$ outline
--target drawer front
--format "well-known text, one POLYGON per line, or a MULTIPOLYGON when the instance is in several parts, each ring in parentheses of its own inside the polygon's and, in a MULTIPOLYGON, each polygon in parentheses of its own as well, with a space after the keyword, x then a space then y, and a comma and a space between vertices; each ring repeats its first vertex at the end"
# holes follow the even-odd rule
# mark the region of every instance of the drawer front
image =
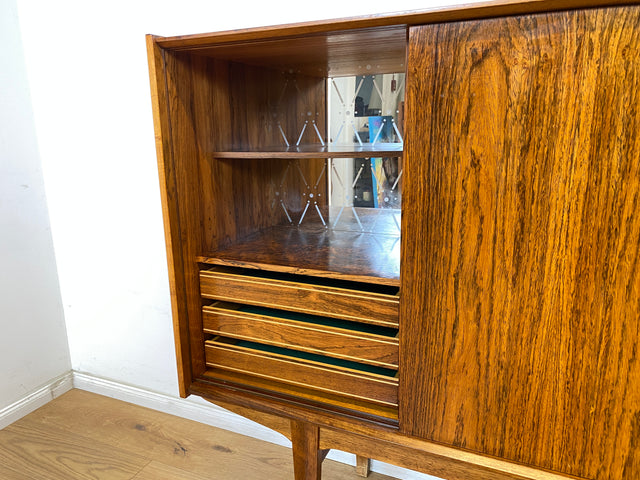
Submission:
POLYGON ((252 348, 209 340, 205 345, 207 366, 241 373, 245 373, 282 382, 346 396, 387 406, 397 407, 398 382, 395 377, 376 374, 289 357, 262 351, 252 348))
POLYGON ((399 299, 397 295, 391 295, 287 281, 225 273, 212 270, 205 270, 200 272, 201 295, 206 298, 255 305, 347 320, 398 328, 398 309, 399 299))
MULTIPOLYGON (((394 369, 398 368, 398 337, 355 330, 347 325, 343 328, 327 325, 321 317, 312 317, 299 314, 290 314, 288 319, 276 315, 278 311, 268 311, 270 315, 245 312, 242 305, 227 305, 219 303, 203 307, 203 321, 205 333, 284 347, 394 369)), ((376 327, 367 329, 375 331, 376 327)), ((389 330, 383 328, 377 330, 389 330)))

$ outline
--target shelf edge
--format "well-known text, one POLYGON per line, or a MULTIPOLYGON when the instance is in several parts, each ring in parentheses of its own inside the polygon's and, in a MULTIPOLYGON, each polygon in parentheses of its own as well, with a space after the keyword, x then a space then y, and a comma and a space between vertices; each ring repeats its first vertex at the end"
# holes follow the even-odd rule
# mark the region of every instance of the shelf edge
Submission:
POLYGON ((196 262, 205 264, 235 267, 284 273, 336 279, 366 283, 396 287, 400 287, 400 282, 399 278, 387 278, 371 276, 347 274, 338 272, 281 265, 228 259, 212 256, 203 255, 196 257, 196 262))

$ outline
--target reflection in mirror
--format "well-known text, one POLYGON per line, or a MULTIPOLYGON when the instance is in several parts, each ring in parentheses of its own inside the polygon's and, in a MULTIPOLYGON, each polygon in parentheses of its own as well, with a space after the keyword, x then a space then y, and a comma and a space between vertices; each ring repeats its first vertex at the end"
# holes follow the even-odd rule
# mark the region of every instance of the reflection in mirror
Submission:
POLYGON ((325 143, 346 147, 354 151, 362 152, 362 158, 329 158, 311 170, 309 161, 296 159, 290 160, 288 165, 273 182, 272 208, 277 208, 284 214, 285 222, 296 226, 365 233, 392 237, 393 249, 400 234, 400 217, 402 193, 402 157, 375 157, 375 151, 402 151, 402 126, 405 78, 403 73, 377 75, 328 78, 327 85, 328 133, 325 143))
POLYGON ((279 210, 284 216, 283 220, 291 225, 302 226, 320 226, 335 230, 355 231, 396 236, 400 234, 400 217, 402 170, 393 170, 394 163, 388 160, 396 160, 401 167, 401 159, 384 158, 328 159, 314 169, 302 168, 301 162, 308 167, 307 161, 296 159, 290 160, 284 169, 272 177, 270 191, 271 210, 279 210))
POLYGON ((329 78, 327 88, 329 95, 328 103, 329 115, 329 143, 336 145, 359 145, 370 144, 375 145, 389 143, 402 143, 402 124, 404 97, 404 73, 364 76, 329 78))
MULTIPOLYGON (((327 166, 327 173, 329 189, 329 224, 335 229, 359 230, 373 233, 396 235, 400 233, 402 157, 374 157, 367 158, 349 158, 329 159, 327 166), (366 209, 387 210, 372 215, 366 209)), ((386 74, 332 78, 328 79, 328 109, 329 127, 328 143, 335 145, 350 145, 372 149, 385 144, 394 144, 401 147, 403 141, 402 133, 405 73, 386 74)))

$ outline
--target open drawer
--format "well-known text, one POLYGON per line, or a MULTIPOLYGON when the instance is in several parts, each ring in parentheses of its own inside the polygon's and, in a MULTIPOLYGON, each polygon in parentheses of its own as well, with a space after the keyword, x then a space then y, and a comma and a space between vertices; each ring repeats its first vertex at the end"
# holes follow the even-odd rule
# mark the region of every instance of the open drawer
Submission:
POLYGON ((208 367, 221 369, 242 374, 247 374, 289 384, 310 388, 375 403, 379 405, 397 407, 398 383, 395 371, 330 358, 251 342, 233 340, 219 337, 215 337, 205 343, 206 362, 208 367))
POLYGON ((203 307, 203 324, 205 333, 266 344, 394 369, 398 369, 398 345, 397 330, 368 324, 358 323, 267 308, 220 302, 216 302, 212 305, 203 307))
POLYGON ((362 322, 394 328, 398 328, 398 308, 399 302, 398 289, 394 287, 346 282, 323 280, 315 278, 311 279, 302 276, 272 273, 257 272, 245 275, 219 267, 213 267, 209 269, 200 271, 200 281, 201 295, 205 298, 285 310, 358 322, 362 322))

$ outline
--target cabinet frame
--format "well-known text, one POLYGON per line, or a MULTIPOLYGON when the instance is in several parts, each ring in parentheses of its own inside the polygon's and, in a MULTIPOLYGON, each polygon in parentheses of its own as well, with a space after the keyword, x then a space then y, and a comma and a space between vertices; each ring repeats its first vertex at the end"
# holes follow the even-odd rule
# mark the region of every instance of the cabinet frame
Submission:
MULTIPOLYGON (((214 122, 198 99, 206 98, 216 106, 214 114, 231 119, 231 105, 218 102, 205 78, 209 75, 255 75, 266 70, 256 57, 288 50, 301 64, 305 59, 291 47, 295 43, 314 48, 310 64, 305 64, 302 73, 312 79, 316 65, 325 65, 320 74, 344 71, 349 55, 318 46, 334 41, 343 48, 364 38, 379 46, 389 39, 393 49, 399 48, 413 26, 574 11, 618 7, 621 12, 639 8, 633 2, 613 1, 544 0, 519 2, 505 1, 404 13, 167 38, 147 35, 151 88, 172 303, 180 392, 183 398, 193 393, 292 436, 289 420, 294 422, 297 458, 302 450, 322 451, 328 448, 339 448, 447 478, 516 479, 619 478, 630 479, 640 472, 640 447, 632 440, 640 434, 640 427, 629 421, 638 402, 637 365, 628 350, 638 347, 632 331, 620 334, 621 356, 629 362, 629 394, 615 393, 625 407, 612 421, 624 421, 630 429, 629 444, 619 447, 627 461, 598 466, 601 456, 611 456, 613 446, 604 443, 583 454, 584 467, 571 464, 571 460, 553 452, 522 454, 522 449, 491 445, 497 438, 476 438, 471 451, 462 438, 451 438, 450 411, 444 419, 430 418, 428 423, 417 421, 416 404, 430 404, 425 410, 436 416, 433 400, 446 401, 446 388, 457 388, 454 398, 459 402, 467 393, 452 385, 453 373, 440 371, 436 358, 430 358, 428 371, 419 369, 420 375, 432 376, 430 386, 421 388, 416 403, 409 398, 419 382, 410 369, 416 366, 416 356, 431 348, 428 341, 443 341, 438 333, 416 345, 412 339, 427 331, 419 325, 425 311, 437 326, 437 295, 427 296, 430 305, 420 305, 421 299, 410 305, 412 295, 438 283, 434 278, 421 278, 416 266, 425 265, 426 258, 418 258, 416 264, 406 268, 411 260, 404 256, 400 282, 400 325, 399 426, 359 404, 344 405, 332 400, 315 401, 310 395, 294 389, 270 393, 258 382, 242 386, 224 378, 207 375, 205 342, 199 274, 202 262, 230 265, 229 259, 218 262, 212 252, 236 235, 246 235, 252 226, 241 218, 266 218, 263 213, 246 204, 235 219, 212 206, 211 199, 239 193, 232 184, 217 186, 198 180, 207 176, 232 176, 228 162, 235 158, 233 150, 216 139, 234 137, 224 122, 214 122), (233 59, 258 63, 244 68, 231 67, 233 59), (204 225, 200 219, 209 216, 217 217, 216 224, 204 225), (446 377, 451 383, 437 383, 446 377)), ((403 249, 420 253, 414 243, 420 239, 420 225, 405 228, 406 212, 419 212, 425 171, 412 167, 414 153, 420 145, 405 149, 405 168, 409 168, 410 188, 407 199, 413 206, 403 210, 403 249)), ((637 191, 638 176, 627 171, 623 184, 631 196, 637 191)), ((640 313, 631 303, 637 292, 637 281, 630 273, 628 311, 640 313)), ((317 478, 323 455, 319 455, 317 473, 296 473, 296 480, 317 478)), ((415 123, 419 116, 408 98, 408 120, 415 123)), ((258 160, 261 154, 243 152, 236 157, 248 161, 258 160)), ((628 233, 633 238, 638 219, 631 216, 628 233)), ((393 55, 381 59, 384 69, 392 69, 393 55)), ((263 262, 247 263, 242 268, 266 268, 263 262)), ((260 134, 249 128, 242 135, 258 139, 260 134)), ((622 372, 608 377, 613 383, 621 378, 622 372)), ((312 275, 322 276, 322 271, 310 270, 312 275)), ((409 129, 415 136, 420 130, 409 129)), ((517 443, 518 439, 500 440, 517 443)), ((626 324, 633 331, 634 322, 626 324)), ((570 21, 563 28, 572 28, 570 21)))

